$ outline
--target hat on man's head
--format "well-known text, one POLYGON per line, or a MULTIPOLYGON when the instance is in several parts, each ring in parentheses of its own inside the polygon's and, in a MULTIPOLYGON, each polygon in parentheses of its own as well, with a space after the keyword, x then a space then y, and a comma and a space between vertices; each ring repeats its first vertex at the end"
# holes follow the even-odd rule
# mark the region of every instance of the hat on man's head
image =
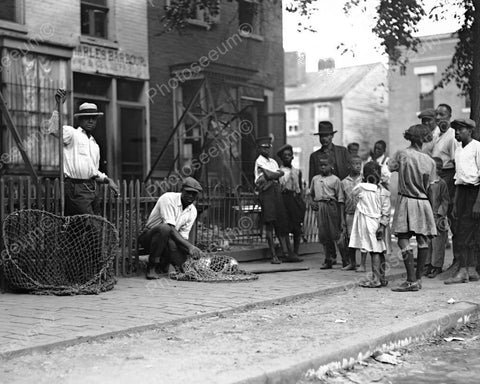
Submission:
POLYGON ((280 157, 281 157, 282 153, 286 150, 288 150, 292 151, 293 154, 293 149, 291 145, 290 144, 286 144, 279 148, 279 150, 277 152, 277 156, 280 157))
POLYGON ((320 121, 318 125, 318 132, 313 135, 327 135, 334 134, 338 131, 334 131, 333 128, 333 124, 329 121, 320 121))
POLYGON ((471 119, 467 118, 465 119, 461 118, 463 119, 457 119, 453 120, 450 124, 451 127, 455 129, 456 128, 469 128, 474 129, 476 126, 476 122, 471 119))
POLYGON ((436 115, 436 110, 432 108, 428 108, 430 109, 426 109, 420 112, 418 116, 419 119, 426 118, 430 118, 435 119, 436 115))
POLYGON ((104 114, 103 112, 99 112, 96 105, 97 104, 85 102, 79 106, 79 108, 78 112, 74 114, 75 117, 90 116, 103 116, 104 114))
POLYGON ((182 185, 182 189, 186 190, 187 191, 201 192, 203 191, 202 187, 199 182, 192 177, 188 177, 184 179, 182 185))
POLYGON ((265 144, 271 145, 273 140, 271 136, 262 136, 264 137, 259 137, 256 139, 256 143, 258 146, 267 145, 265 144))

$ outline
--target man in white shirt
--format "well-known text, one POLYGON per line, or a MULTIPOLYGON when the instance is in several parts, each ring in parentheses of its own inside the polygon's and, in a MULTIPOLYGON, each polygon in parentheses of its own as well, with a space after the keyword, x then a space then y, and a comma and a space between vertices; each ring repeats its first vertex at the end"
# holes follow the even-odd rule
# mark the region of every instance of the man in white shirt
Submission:
POLYGON ((455 189, 454 185, 455 163, 455 153, 457 149, 461 145, 455 138, 455 130, 450 126, 450 122, 452 110, 450 106, 446 104, 439 104, 436 110, 435 121, 439 130, 438 135, 433 142, 432 157, 438 157, 442 159, 443 163, 443 167, 441 172, 439 175, 447 184, 449 191, 451 201, 453 202, 455 189))
POLYGON ((452 214, 456 219, 456 230, 454 231, 457 254, 460 269, 455 276, 446 280, 444 284, 464 283, 470 281, 479 281, 480 277, 476 271, 477 259, 476 253, 480 248, 480 142, 472 138, 473 133, 475 129, 475 122, 470 119, 458 119, 451 122, 451 126, 455 131, 456 140, 461 143, 455 154, 455 162, 456 166, 455 181, 456 189, 452 214))
MULTIPOLYGON (((78 119, 79 127, 75 128, 67 125, 63 125, 63 154, 64 160, 65 210, 64 215, 68 216, 80 214, 95 214, 94 206, 97 198, 96 182, 107 184, 118 195, 118 188, 113 180, 99 170, 100 154, 99 147, 92 135, 99 117, 103 116, 103 112, 99 112, 96 105, 92 103, 83 103, 74 115, 78 119)), ((50 120, 48 129, 49 133, 58 136, 58 112, 54 111, 50 120)), ((55 96, 57 103, 63 104, 66 99, 66 91, 62 89, 57 89, 55 96)))
POLYGON ((190 232, 197 216, 197 212, 196 208, 193 204, 202 188, 199 182, 191 177, 187 177, 183 182, 181 192, 168 192, 160 196, 147 221, 145 229, 140 235, 138 239, 139 244, 149 253, 149 258, 146 276, 147 279, 156 279, 160 278, 156 270, 158 268, 163 271, 168 270, 169 263, 181 269, 183 264, 189 256, 199 257, 202 253, 200 250, 188 241, 190 232))

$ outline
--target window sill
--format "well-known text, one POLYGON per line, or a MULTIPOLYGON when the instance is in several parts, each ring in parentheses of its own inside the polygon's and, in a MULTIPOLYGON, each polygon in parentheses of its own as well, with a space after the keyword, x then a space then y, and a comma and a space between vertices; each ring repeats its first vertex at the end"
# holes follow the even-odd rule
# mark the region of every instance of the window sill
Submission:
POLYGON ((209 30, 211 29, 211 24, 208 23, 202 20, 196 19, 186 19, 187 23, 193 26, 204 28, 204 29, 209 30))
POLYGON ((288 133, 287 131, 287 137, 295 137, 302 136, 303 133, 302 132, 288 133))
POLYGON ((102 47, 114 49, 119 49, 119 46, 118 42, 111 41, 106 39, 88 36, 86 35, 81 35, 80 38, 80 43, 82 43, 99 46, 102 47))
POLYGON ((0 20, 0 29, 9 30, 9 31, 18 32, 23 34, 27 34, 28 30, 26 26, 18 23, 4 20, 0 20))
POLYGON ((240 29, 239 34, 242 38, 245 38, 257 41, 262 42, 264 41, 264 37, 260 35, 255 34, 246 32, 242 32, 240 29))

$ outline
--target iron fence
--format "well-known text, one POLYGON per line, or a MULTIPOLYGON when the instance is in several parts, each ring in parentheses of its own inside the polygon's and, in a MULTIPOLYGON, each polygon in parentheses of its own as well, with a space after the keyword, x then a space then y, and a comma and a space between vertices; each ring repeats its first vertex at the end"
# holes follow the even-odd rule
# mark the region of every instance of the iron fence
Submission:
MULTIPOLYGON (((206 189, 196 203, 198 213, 196 225, 191 234, 191 240, 206 251, 224 251, 246 246, 266 246, 266 241, 260 217, 260 208, 255 194, 241 186, 233 187, 219 184, 206 189)), ((98 184, 99 196, 97 213, 113 223, 118 230, 120 242, 115 263, 115 271, 117 275, 127 276, 138 273, 139 268, 139 256, 142 252, 138 245, 137 240, 159 196, 164 192, 178 190, 178 186, 171 186, 167 191, 156 187, 151 183, 137 181, 119 181, 120 197, 115 197, 104 184, 98 184)), ((38 184, 31 183, 30 178, 21 176, 0 178, 0 217, 2 221, 8 214, 21 209, 39 209, 60 215, 60 187, 58 179, 43 178, 38 184)), ((304 238, 310 242, 317 241, 316 219, 313 211, 308 207, 304 225, 304 238)))

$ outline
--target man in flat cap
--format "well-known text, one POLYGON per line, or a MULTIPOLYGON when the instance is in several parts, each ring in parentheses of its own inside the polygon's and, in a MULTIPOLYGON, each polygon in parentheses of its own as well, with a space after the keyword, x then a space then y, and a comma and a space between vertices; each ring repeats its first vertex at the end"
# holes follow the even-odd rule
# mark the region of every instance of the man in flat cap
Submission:
POLYGON ((480 248, 480 142, 472 138, 475 128, 475 122, 470 119, 458 119, 451 122, 451 126, 455 131, 455 139, 461 143, 455 154, 455 161, 456 171, 454 176, 456 188, 454 200, 454 206, 452 214, 456 219, 456 227, 454 232, 457 255, 456 255, 460 268, 456 275, 446 280, 445 284, 465 283, 469 281, 478 281, 480 278, 476 270, 477 260, 477 254, 480 248))
POLYGON ((320 121, 318 127, 318 132, 313 135, 319 135, 319 139, 321 146, 321 148, 310 155, 309 168, 309 185, 311 182, 312 178, 320 172, 320 158, 325 154, 329 156, 331 164, 333 165, 332 173, 342 180, 349 174, 349 165, 350 157, 347 148, 333 144, 334 133, 338 132, 333 130, 333 124, 329 121, 320 121))
POLYGON ((439 134, 439 130, 436 124, 435 117, 436 113, 435 109, 432 108, 421 111, 417 118, 421 119, 421 124, 425 125, 429 129, 430 135, 426 136, 426 141, 422 147, 422 152, 432 156, 432 152, 434 143, 439 134))
POLYGON ((163 271, 167 271, 170 264, 180 268, 189 256, 199 257, 202 253, 200 250, 188 241, 190 232, 197 216, 197 211, 195 205, 193 204, 202 188, 199 182, 191 177, 187 177, 183 182, 181 192, 167 192, 160 196, 147 221, 145 229, 140 235, 138 239, 139 243, 149 254, 146 279, 156 279, 160 278, 157 272, 157 268, 163 271))
MULTIPOLYGON (((78 129, 68 125, 63 126, 63 154, 64 160, 65 210, 64 215, 68 216, 80 214, 94 214, 98 190, 95 185, 98 182, 107 184, 118 195, 118 188, 113 180, 99 170, 100 154, 99 146, 92 135, 97 123, 97 119, 103 116, 103 112, 99 112, 96 105, 92 103, 83 103, 79 108, 78 112, 74 115, 78 120, 78 129)), ((58 112, 54 111, 50 120, 48 129, 49 133, 58 136, 58 112)), ((66 90, 58 89, 54 97, 58 103, 63 104, 66 99, 66 90)))

